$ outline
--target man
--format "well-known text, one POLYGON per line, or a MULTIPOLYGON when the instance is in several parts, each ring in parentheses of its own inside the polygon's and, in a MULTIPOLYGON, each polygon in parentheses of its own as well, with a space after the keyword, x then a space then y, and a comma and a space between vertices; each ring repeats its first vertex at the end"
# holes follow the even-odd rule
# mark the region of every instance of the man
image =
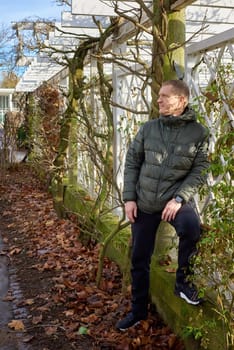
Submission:
POLYGON ((191 304, 196 305, 202 302, 195 287, 188 278, 191 273, 189 263, 191 256, 196 252, 196 245, 200 236, 200 224, 199 219, 189 202, 200 186, 204 183, 206 178, 205 174, 209 164, 207 158, 207 146, 208 133, 207 129, 197 122, 195 114, 189 105, 189 87, 181 80, 171 80, 163 83, 159 93, 158 101, 160 117, 145 123, 141 128, 130 146, 126 156, 123 197, 127 219, 131 222, 132 234, 132 266, 131 270, 132 282, 132 306, 131 311, 124 319, 119 321, 116 326, 118 330, 125 330, 142 320, 147 318, 150 263, 154 247, 156 232, 161 220, 168 222, 173 225, 179 238, 178 257, 178 267, 176 274, 175 294, 191 304))

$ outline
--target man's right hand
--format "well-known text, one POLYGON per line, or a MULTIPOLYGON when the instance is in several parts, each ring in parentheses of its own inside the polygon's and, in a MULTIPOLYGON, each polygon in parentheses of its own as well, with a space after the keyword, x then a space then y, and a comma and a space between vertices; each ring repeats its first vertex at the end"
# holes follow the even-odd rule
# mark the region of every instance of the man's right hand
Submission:
POLYGON ((129 201, 125 203, 125 212, 127 217, 131 223, 134 223, 135 221, 136 216, 137 218, 137 205, 135 201, 129 201))

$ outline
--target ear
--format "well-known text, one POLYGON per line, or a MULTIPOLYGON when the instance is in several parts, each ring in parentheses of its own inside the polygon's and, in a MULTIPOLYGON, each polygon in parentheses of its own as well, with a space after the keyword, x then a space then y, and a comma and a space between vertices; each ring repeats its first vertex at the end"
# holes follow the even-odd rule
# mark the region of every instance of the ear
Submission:
POLYGON ((188 105, 188 101, 186 97, 182 95, 180 96, 180 100, 181 104, 185 107, 184 108, 188 105))

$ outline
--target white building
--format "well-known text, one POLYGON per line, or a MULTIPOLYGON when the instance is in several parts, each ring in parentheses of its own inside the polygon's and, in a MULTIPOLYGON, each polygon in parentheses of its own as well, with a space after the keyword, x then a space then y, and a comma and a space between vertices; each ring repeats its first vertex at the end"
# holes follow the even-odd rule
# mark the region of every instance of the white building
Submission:
POLYGON ((15 90, 16 89, 4 88, 0 88, 0 127, 2 127, 4 120, 5 113, 9 111, 13 111, 16 110, 16 109, 13 102, 13 94, 15 90))

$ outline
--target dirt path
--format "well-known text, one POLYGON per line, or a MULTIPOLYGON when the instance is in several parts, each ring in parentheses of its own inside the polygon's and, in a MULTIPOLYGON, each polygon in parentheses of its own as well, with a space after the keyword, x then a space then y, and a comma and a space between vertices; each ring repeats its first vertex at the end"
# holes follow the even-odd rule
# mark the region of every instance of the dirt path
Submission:
POLYGON ((2 276, 1 280, 0 311, 0 350, 124 350, 140 349, 145 350, 184 350, 183 344, 163 322, 155 312, 150 312, 149 319, 135 328, 123 333, 116 331, 114 326, 116 322, 129 308, 129 296, 124 297, 121 293, 121 276, 117 266, 106 258, 103 274, 102 287, 98 289, 95 283, 99 249, 98 245, 92 244, 88 247, 84 247, 79 241, 79 227, 70 220, 64 220, 58 219, 54 210, 52 199, 26 164, 18 168, 7 172, 0 182, 0 214, 1 222, 0 269, 2 276))

